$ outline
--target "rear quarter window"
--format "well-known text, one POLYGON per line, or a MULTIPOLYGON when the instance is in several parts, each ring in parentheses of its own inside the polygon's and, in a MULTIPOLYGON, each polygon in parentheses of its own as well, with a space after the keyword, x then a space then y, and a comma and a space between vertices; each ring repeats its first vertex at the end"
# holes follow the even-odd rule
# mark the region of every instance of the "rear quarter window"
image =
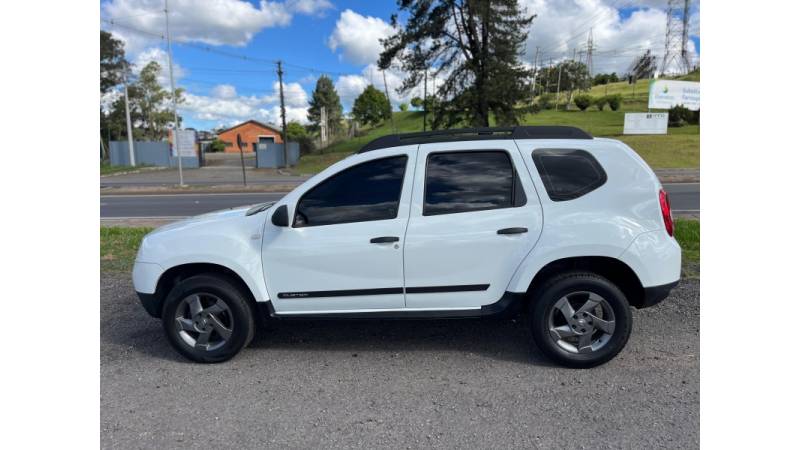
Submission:
POLYGON ((602 186, 607 180, 606 172, 596 159, 588 151, 576 149, 538 149, 533 151, 532 157, 549 197, 553 201, 566 201, 578 198, 602 186))

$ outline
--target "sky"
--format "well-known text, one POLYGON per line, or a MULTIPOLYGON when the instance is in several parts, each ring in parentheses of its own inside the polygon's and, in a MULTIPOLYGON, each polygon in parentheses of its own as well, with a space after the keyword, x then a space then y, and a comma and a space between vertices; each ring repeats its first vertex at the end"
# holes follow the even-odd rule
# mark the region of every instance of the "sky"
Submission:
MULTIPOLYGON (((357 1, 353 0, 169 0, 170 33, 172 38, 173 70, 176 85, 185 89, 185 101, 179 108, 184 127, 208 130, 254 119, 275 124, 280 122, 277 72, 274 61, 284 61, 284 94, 287 107, 287 121, 307 122, 306 109, 317 79, 322 73, 332 78, 346 111, 350 110, 353 100, 371 83, 384 90, 384 79, 375 62, 381 50, 380 40, 392 34, 390 16, 398 11, 394 0, 357 1)), ((587 47, 587 38, 591 30, 595 49, 593 57, 594 72, 624 72, 636 56, 650 48, 659 60, 664 51, 667 0, 519 0, 528 13, 537 15, 528 34, 522 61, 533 66, 538 47, 540 66, 567 58, 587 47)), ((168 89, 169 79, 164 7, 164 0, 108 0, 101 2, 101 27, 125 43, 126 58, 134 64, 134 74, 153 59, 162 66, 160 83, 168 89)), ((422 92, 396 93, 405 76, 401 70, 393 68, 385 72, 390 97, 395 107, 422 92)), ((694 0, 690 9, 690 52, 692 61, 700 62, 699 1, 694 0)), ((121 94, 114 92, 101 100, 106 104, 121 94)))

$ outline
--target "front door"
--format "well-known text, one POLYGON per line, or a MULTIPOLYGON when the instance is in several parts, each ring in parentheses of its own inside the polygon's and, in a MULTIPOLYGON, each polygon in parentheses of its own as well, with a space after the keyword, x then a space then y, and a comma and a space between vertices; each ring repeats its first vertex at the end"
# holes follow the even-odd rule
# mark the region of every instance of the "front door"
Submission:
POLYGON ((537 242, 542 226, 542 208, 530 176, 513 139, 448 143, 422 144, 418 152, 411 213, 406 234, 404 259, 407 309, 469 309, 496 302, 502 297, 515 270, 537 242))
POLYGON ((299 189, 280 201, 278 205, 287 204, 291 224, 287 227, 276 227, 268 220, 264 235, 263 265, 268 289, 273 306, 278 314, 293 314, 367 311, 404 308, 403 275, 403 241, 408 218, 417 146, 407 146, 355 155, 333 166, 308 182, 308 187, 299 189))

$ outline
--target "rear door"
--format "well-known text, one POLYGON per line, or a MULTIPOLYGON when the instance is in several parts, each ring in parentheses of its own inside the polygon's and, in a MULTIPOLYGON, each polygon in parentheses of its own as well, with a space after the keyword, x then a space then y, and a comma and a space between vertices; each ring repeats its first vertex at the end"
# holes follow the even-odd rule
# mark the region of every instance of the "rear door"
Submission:
POLYGON ((542 212, 540 201, 519 151, 513 140, 493 140, 427 144, 421 145, 418 152, 409 222, 405 238, 404 262, 406 307, 416 309, 470 309, 496 302, 502 297, 514 272, 524 258, 533 248, 541 232, 542 212))

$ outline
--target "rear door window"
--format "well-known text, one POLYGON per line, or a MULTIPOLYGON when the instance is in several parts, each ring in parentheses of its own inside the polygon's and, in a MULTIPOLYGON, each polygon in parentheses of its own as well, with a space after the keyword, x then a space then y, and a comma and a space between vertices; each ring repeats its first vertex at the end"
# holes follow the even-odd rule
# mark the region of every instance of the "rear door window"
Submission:
POLYGON ((607 176, 604 170, 597 160, 587 151, 576 149, 538 149, 533 151, 532 157, 550 199, 554 201, 566 201, 578 198, 602 186, 607 180, 607 176))
POLYGON ((427 158, 423 215, 428 216, 523 206, 527 200, 518 176, 507 152, 498 150, 489 151, 460 151, 431 153, 427 158))

